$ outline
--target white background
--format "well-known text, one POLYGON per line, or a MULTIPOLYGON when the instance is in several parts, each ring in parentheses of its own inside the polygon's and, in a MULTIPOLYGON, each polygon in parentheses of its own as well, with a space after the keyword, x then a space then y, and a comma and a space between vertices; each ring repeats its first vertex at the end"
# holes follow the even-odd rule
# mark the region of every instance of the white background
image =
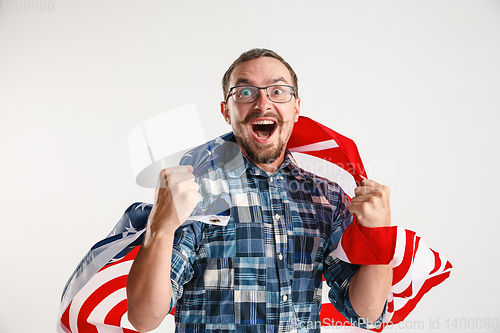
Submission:
MULTIPOLYGON (((242 52, 253 47, 269 47, 283 56, 298 73, 303 113, 355 140, 371 177, 391 187, 393 223, 417 231, 431 247, 445 255, 454 265, 452 277, 426 295, 406 323, 408 328, 421 321, 426 326, 405 331, 471 331, 490 332, 494 329, 452 329, 453 319, 474 319, 476 325, 500 316, 498 276, 498 190, 500 83, 500 1, 181 1, 52 1, 43 12, 41 0, 34 12, 34 0, 22 1, 23 8, 8 0, 0 3, 0 208, 1 215, 0 270, 0 332, 55 332, 60 295, 67 278, 90 247, 108 233, 131 202, 153 200, 153 191, 135 186, 128 154, 127 136, 141 122, 165 111, 191 103, 196 103, 208 139, 230 130, 220 115, 221 77, 232 61, 242 52), (439 318, 439 330, 429 326, 439 318)), ((164 325, 162 331, 171 332, 170 325, 164 325)))

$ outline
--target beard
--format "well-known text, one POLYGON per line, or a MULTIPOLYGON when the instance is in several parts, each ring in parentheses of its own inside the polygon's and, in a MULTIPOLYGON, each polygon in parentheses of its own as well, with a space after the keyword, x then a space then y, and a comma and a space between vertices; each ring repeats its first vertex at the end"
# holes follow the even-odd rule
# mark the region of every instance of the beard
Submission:
POLYGON ((256 143, 255 142, 253 148, 248 141, 243 139, 242 137, 235 133, 236 142, 241 146, 247 157, 255 163, 266 164, 272 163, 277 160, 280 156, 285 147, 285 143, 280 138, 276 146, 273 147, 274 144, 262 145, 256 143))
POLYGON ((268 113, 264 114, 258 113, 248 115, 243 121, 238 123, 238 128, 233 128, 233 132, 237 143, 250 160, 251 160, 255 163, 264 164, 269 164, 274 162, 281 157, 282 153, 286 146, 287 141, 291 134, 291 129, 287 132, 286 140, 281 139, 280 132, 276 133, 278 137, 278 142, 264 145, 254 141, 251 133, 247 133, 249 137, 245 138, 242 134, 245 132, 241 130, 249 124, 253 120, 259 117, 268 117, 276 119, 277 125, 274 131, 282 131, 284 122, 279 114, 274 114, 268 113))

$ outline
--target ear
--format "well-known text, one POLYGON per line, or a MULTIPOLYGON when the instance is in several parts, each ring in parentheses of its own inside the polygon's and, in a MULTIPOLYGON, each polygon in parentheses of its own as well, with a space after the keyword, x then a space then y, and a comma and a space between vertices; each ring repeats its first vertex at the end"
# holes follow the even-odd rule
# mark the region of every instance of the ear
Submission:
POLYGON ((221 102, 221 113, 223 116, 226 122, 226 123, 230 125, 231 123, 228 107, 227 109, 227 102, 221 102))
POLYGON ((300 112, 300 104, 301 100, 300 98, 296 98, 295 105, 295 122, 297 122, 299 118, 300 112))

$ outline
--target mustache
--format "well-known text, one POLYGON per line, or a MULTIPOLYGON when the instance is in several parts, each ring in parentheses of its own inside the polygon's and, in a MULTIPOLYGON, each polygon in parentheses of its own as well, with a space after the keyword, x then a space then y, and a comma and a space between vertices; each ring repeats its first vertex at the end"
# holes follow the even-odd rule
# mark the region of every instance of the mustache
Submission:
POLYGON ((282 118, 279 114, 276 114, 269 112, 263 114, 259 112, 255 112, 255 113, 250 114, 242 121, 239 123, 245 125, 258 118, 264 117, 267 118, 274 118, 280 127, 284 122, 282 118))

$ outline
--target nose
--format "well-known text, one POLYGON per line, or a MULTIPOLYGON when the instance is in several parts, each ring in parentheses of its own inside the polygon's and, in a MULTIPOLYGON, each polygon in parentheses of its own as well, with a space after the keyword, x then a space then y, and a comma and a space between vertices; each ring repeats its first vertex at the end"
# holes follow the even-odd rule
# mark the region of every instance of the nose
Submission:
POLYGON ((272 109, 272 103, 269 98, 268 98, 266 89, 259 89, 258 95, 256 101, 255 99, 255 104, 254 108, 257 110, 266 111, 272 109))

